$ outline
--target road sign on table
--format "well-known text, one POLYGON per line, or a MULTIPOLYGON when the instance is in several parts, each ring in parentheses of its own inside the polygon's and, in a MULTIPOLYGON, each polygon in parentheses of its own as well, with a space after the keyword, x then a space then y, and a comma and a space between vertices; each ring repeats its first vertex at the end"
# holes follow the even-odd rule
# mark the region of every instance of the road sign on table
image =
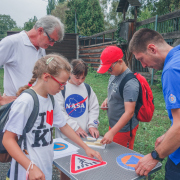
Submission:
POLYGON ((125 153, 127 154, 123 154, 117 157, 117 160, 116 158, 118 165, 119 165, 124 168, 130 170, 135 170, 135 168, 134 168, 138 162, 143 156, 143 155, 135 153, 125 153))
POLYGON ((70 164, 71 173, 75 174, 90 170, 98 167, 103 166, 107 164, 108 163, 104 161, 100 162, 99 160, 84 156, 76 154, 73 154, 71 157, 71 166, 70 164))
POLYGON ((64 150, 68 148, 68 145, 64 143, 59 142, 55 142, 54 145, 54 151, 60 151, 64 150))

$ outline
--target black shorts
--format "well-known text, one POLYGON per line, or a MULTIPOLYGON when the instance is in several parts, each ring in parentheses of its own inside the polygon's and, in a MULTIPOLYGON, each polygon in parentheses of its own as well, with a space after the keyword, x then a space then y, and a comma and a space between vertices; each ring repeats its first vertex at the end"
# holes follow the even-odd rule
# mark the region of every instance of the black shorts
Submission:
POLYGON ((176 165, 175 165, 173 161, 168 157, 168 158, 165 168, 166 173, 165 174, 165 180, 180 180, 180 163, 176 165))

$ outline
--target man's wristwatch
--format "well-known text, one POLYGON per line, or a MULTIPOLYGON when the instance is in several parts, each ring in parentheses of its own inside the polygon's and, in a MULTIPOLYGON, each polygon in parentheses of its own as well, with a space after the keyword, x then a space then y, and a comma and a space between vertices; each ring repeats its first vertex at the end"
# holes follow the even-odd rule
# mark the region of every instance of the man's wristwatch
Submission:
POLYGON ((152 158, 158 160, 162 162, 164 159, 163 158, 159 158, 159 155, 156 150, 153 150, 151 153, 152 158))

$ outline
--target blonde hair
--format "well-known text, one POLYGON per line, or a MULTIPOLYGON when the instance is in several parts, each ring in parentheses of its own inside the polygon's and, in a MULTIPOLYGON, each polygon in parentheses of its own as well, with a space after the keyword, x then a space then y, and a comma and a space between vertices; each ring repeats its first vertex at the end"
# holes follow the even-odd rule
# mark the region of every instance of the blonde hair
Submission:
MULTIPOLYGON (((62 70, 64 70, 68 73, 70 73, 72 68, 67 59, 61 55, 55 54, 50 54, 43 57, 36 62, 32 74, 33 72, 33 75, 31 79, 28 84, 32 85, 38 78, 41 78, 42 74, 47 73, 48 73, 53 76, 58 76, 62 70)), ((31 87, 29 85, 25 85, 24 87, 19 88, 18 92, 16 94, 18 97, 22 92, 23 91, 27 89, 31 87)))

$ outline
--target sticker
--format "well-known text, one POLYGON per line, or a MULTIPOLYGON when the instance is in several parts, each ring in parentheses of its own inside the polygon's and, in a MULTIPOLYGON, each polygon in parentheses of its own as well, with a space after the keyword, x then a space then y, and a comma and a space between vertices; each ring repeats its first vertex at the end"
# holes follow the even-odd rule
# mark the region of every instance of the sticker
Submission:
POLYGON ((64 143, 59 142, 55 142, 54 145, 54 149, 53 147, 54 151, 62 151, 68 148, 68 145, 64 143))
POLYGON ((46 123, 47 123, 52 126, 53 122, 53 110, 49 111, 47 111, 46 116, 46 123))
POLYGON ((74 174, 80 173, 86 171, 102 166, 106 165, 108 163, 104 161, 100 162, 99 160, 84 156, 76 154, 72 154, 71 159, 70 172, 74 174))
POLYGON ((176 97, 172 94, 170 94, 169 99, 170 104, 171 103, 175 103, 176 101, 176 97))
POLYGON ((69 96, 68 96, 65 102, 65 108, 68 115, 72 117, 77 118, 83 115, 86 109, 86 100, 88 99, 88 95, 85 99, 81 96, 77 94, 73 94, 69 96))
POLYGON ((92 121, 95 123, 93 124, 98 124, 100 123, 96 120, 92 121))
POLYGON ((125 153, 127 154, 123 154, 119 156, 118 156, 116 160, 118 164, 119 165, 124 168, 128 170, 135 170, 135 168, 134 168, 138 162, 142 157, 144 157, 143 155, 134 153, 125 153))

